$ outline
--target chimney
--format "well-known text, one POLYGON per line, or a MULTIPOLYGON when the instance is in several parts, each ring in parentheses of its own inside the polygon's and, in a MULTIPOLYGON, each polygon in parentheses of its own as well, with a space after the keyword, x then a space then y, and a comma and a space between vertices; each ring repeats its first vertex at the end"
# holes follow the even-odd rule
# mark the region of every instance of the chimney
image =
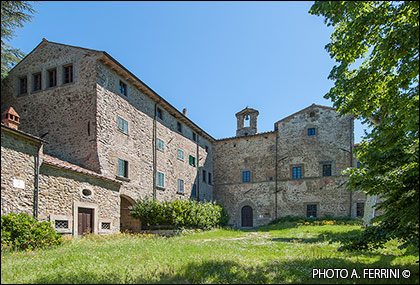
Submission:
POLYGON ((185 108, 184 107, 183 111, 182 111, 184 116, 186 117, 187 115, 187 109, 185 108))
POLYGON ((20 117, 12 107, 9 107, 7 110, 2 113, 2 118, 1 122, 5 125, 12 128, 17 130, 20 123, 19 121, 20 117))

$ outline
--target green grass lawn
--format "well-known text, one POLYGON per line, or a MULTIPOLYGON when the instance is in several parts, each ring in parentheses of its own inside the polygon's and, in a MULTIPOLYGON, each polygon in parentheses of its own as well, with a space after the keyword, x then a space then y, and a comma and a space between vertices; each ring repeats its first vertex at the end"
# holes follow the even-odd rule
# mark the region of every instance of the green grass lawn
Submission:
POLYGON ((397 241, 390 241, 385 248, 371 252, 338 252, 340 245, 335 238, 353 234, 361 230, 360 225, 349 223, 334 224, 326 222, 315 225, 314 223, 283 222, 279 224, 241 231, 222 229, 186 234, 168 238, 121 234, 109 236, 91 236, 67 241, 61 246, 44 250, 20 252, 2 252, 1 261, 1 283, 174 283, 385 283, 419 283, 418 249, 399 250, 397 241), (370 268, 399 270, 400 278, 382 279, 363 278, 363 272, 370 268), (329 278, 312 278, 313 269, 339 269, 348 269, 349 276, 345 279, 329 278), (402 270, 410 270, 410 278, 402 278, 402 270), (353 268, 360 278, 350 278, 353 268))

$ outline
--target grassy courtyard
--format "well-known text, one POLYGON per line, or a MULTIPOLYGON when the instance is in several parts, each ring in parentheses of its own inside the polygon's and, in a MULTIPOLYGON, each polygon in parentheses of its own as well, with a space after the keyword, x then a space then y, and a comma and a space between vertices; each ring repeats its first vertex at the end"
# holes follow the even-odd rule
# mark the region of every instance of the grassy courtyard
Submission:
POLYGON ((140 235, 121 234, 109 236, 89 236, 85 238, 67 240, 62 246, 45 250, 20 252, 2 252, 1 261, 1 283, 192 283, 382 283, 419 283, 418 249, 399 250, 397 241, 389 241, 386 248, 370 252, 339 252, 340 243, 333 241, 338 237, 348 236, 360 230, 360 225, 351 222, 319 221, 310 223, 291 221, 269 226, 251 229, 246 231, 222 229, 184 234, 168 238, 140 235), (349 275, 345 278, 312 277, 313 269, 346 269, 349 275), (371 278, 379 276, 362 274, 370 268, 373 274, 375 269, 394 269, 399 272, 399 278, 371 278), (401 277, 403 270, 410 270, 410 278, 401 277), (354 271, 360 276, 349 277, 354 271))

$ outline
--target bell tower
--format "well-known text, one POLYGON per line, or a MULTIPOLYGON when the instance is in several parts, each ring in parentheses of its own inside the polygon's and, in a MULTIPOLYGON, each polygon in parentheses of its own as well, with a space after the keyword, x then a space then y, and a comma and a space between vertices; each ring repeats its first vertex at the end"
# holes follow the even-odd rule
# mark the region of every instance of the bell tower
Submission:
POLYGON ((236 135, 237 137, 242 136, 244 136, 253 135, 257 133, 257 118, 259 114, 260 113, 256 110, 251 108, 246 107, 246 108, 239 112, 234 115, 237 117, 237 128, 236 135))

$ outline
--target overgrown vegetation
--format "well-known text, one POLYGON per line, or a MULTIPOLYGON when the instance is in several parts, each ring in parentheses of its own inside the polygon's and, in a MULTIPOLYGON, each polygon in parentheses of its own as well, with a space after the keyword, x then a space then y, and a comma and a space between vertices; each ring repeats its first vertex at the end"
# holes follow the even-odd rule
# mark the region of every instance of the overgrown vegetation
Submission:
POLYGON ((61 236, 55 230, 50 223, 45 221, 39 222, 25 213, 9 213, 9 214, 1 216, 1 251, 8 249, 30 250, 43 248, 61 244, 62 240, 61 236))
POLYGON ((193 200, 176 200, 171 202, 151 200, 146 198, 147 199, 138 200, 135 205, 130 208, 130 215, 141 220, 143 224, 146 224, 150 226, 161 225, 165 225, 182 227, 206 229, 210 229, 218 226, 222 227, 226 225, 229 219, 227 212, 220 206, 212 202, 200 202, 193 200))
POLYGON ((19 251, 2 253, 1 264, 1 283, 76 284, 145 284, 149 283, 178 284, 262 284, 307 283, 330 284, 378 283, 387 284, 418 284, 418 266, 415 262, 419 257, 415 248, 398 249, 399 243, 395 240, 389 241, 384 248, 366 252, 338 252, 340 244, 332 239, 345 237, 361 231, 360 225, 335 219, 306 221, 285 221, 268 226, 246 230, 216 229, 175 236, 170 238, 142 234, 88 235, 84 238, 65 241, 62 246, 34 251, 19 251), (411 271, 410 278, 372 279, 362 277, 365 268, 390 268, 411 271), (354 269, 360 274, 360 278, 312 278, 313 268, 347 268, 350 272, 354 269))

